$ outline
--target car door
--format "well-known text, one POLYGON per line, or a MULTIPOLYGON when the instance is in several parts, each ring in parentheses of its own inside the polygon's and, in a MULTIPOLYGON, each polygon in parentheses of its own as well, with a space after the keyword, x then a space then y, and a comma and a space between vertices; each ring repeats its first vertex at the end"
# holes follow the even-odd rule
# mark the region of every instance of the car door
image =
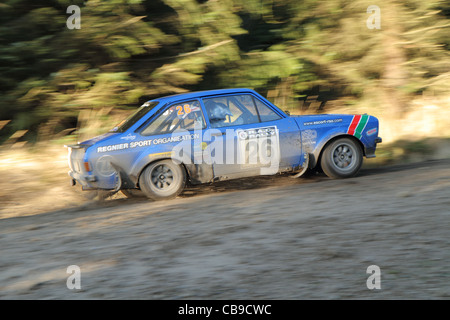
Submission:
MULTIPOLYGON (((206 125, 201 106, 199 100, 195 99, 194 100, 180 101, 172 104, 165 108, 160 114, 147 124, 140 130, 138 139, 132 142, 135 146, 147 145, 147 150, 139 156, 142 163, 135 166, 140 167, 151 159, 163 157, 170 157, 174 160, 181 162, 186 166, 190 166, 194 164, 201 164, 201 159, 195 159, 201 155, 197 150, 201 150, 202 140, 202 132, 206 125)), ((203 180, 210 181, 206 176, 203 180)))
POLYGON ((299 129, 294 120, 277 111, 252 94, 234 94, 203 98, 203 103, 208 121, 208 129, 203 137, 204 141, 208 141, 209 151, 211 155, 214 177, 220 179, 227 179, 258 175, 274 174, 281 171, 289 170, 301 163, 301 143, 299 129))

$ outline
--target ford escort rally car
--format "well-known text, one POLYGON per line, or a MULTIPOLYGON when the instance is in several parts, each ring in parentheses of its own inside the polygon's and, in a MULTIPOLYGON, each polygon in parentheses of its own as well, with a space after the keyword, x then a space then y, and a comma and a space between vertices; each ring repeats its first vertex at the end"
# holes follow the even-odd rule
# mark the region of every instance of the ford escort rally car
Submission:
POLYGON ((172 198, 180 194, 188 181, 193 184, 207 183, 222 180, 287 172, 292 172, 294 177, 300 177, 307 169, 320 168, 331 178, 347 178, 356 175, 360 169, 364 157, 375 157, 376 145, 382 141, 378 136, 379 124, 377 118, 366 114, 359 115, 332 114, 291 116, 251 89, 222 89, 181 94, 163 97, 146 102, 122 122, 105 134, 77 144, 68 146, 69 154, 70 177, 73 185, 79 183, 83 190, 100 190, 121 191, 130 197, 139 189, 149 198, 155 200, 172 198))

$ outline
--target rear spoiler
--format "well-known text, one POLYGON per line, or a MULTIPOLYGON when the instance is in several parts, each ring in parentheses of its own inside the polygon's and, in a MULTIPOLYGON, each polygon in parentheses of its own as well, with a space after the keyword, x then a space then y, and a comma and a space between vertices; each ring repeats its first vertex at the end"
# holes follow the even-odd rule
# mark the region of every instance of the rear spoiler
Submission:
POLYGON ((86 149, 92 145, 90 144, 75 144, 71 145, 65 145, 63 146, 67 148, 78 149, 86 149))

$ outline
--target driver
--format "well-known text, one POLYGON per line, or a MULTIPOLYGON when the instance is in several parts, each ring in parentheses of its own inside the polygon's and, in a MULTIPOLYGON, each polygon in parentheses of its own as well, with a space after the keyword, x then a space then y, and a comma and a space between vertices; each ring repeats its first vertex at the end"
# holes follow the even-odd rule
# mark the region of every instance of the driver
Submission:
POLYGON ((205 105, 210 121, 212 127, 222 127, 227 125, 229 124, 224 122, 227 120, 227 116, 233 116, 233 115, 228 107, 224 104, 219 102, 209 101, 205 104, 205 105))

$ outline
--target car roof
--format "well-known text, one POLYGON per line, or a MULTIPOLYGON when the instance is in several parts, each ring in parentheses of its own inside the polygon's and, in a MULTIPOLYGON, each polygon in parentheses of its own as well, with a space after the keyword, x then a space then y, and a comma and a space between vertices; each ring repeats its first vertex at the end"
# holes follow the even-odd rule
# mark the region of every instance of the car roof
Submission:
POLYGON ((151 101, 158 101, 164 103, 175 101, 189 99, 193 99, 208 96, 219 95, 223 94, 244 93, 255 93, 255 91, 251 89, 245 88, 233 88, 231 89, 222 89, 210 90, 191 92, 184 93, 166 96, 150 100, 151 101))

